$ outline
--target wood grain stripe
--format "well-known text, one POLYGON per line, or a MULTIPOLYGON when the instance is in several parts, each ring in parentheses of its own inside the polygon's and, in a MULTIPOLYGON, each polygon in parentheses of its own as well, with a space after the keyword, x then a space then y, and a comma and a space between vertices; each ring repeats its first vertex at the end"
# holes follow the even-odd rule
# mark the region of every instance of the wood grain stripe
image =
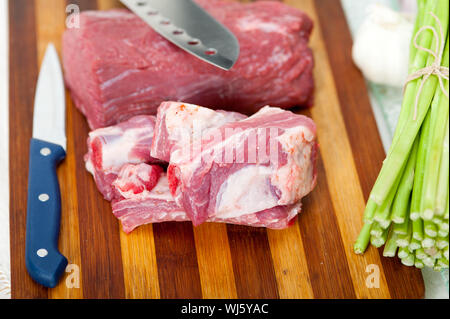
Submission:
MULTIPOLYGON (((83 272, 83 294, 85 298, 125 298, 124 280, 118 222, 112 214, 110 204, 102 199, 91 176, 85 169, 83 157, 86 152, 86 142, 89 129, 85 119, 79 111, 74 109, 73 116, 73 128, 75 139, 76 178, 78 198, 81 252, 81 261, 83 272)), ((78 4, 81 10, 96 9, 96 2, 88 0, 67 0, 67 4, 78 4)))
POLYGON ((161 298, 189 299, 202 298, 202 293, 195 246, 192 223, 188 222, 165 222, 167 223, 154 224, 153 228, 156 252, 157 259, 161 298))
POLYGON ((106 10, 123 7, 119 0, 97 0, 99 10, 106 10))
MULTIPOLYGON (((66 99, 67 103, 67 155, 65 159, 58 168, 58 175, 61 192, 61 226, 59 244, 60 249, 63 255, 68 259, 70 272, 65 275, 61 280, 60 284, 54 289, 49 289, 49 298, 58 299, 78 299, 83 297, 81 286, 82 279, 81 260, 79 237, 78 206, 78 199, 76 187, 76 181, 73 173, 75 170, 75 152, 72 119, 72 109, 70 97, 67 93, 66 99), (73 278, 71 289, 66 286, 66 279, 69 274, 73 278)), ((61 52, 61 39, 65 26, 65 2, 58 0, 36 0, 36 8, 37 54, 38 65, 40 65, 45 53, 47 46, 50 42, 54 44, 60 54, 61 52)))
POLYGON ((262 228, 257 228, 235 225, 227 225, 227 229, 232 260, 236 284, 238 298, 249 299, 258 299, 279 298, 275 273, 268 240, 266 230, 262 228))
POLYGON ((155 299, 160 298, 160 290, 159 283, 154 238, 154 234, 152 225, 147 225, 137 229, 129 235, 120 230, 120 237, 125 286, 125 290, 126 298, 135 299, 155 299))
POLYGON ((303 200, 303 206, 298 223, 305 248, 305 254, 308 264, 311 284, 315 298, 356 298, 355 290, 352 284, 352 279, 346 257, 345 250, 341 237, 340 231, 326 180, 326 174, 323 164, 322 158, 320 154, 317 163, 317 171, 319 178, 315 191, 303 200))
MULTIPOLYGON (((121 233, 121 241, 123 264, 125 275, 126 291, 127 297, 138 298, 202 298, 202 286, 200 282, 192 225, 188 223, 176 225, 149 225, 136 231, 128 237, 125 233, 121 233), (141 251, 147 258, 143 259, 141 254, 135 254, 139 247, 146 251, 141 251), (138 260, 145 260, 146 266, 140 265, 138 260), (171 246, 164 241, 169 239, 171 243, 177 243, 171 246), (143 236, 137 237, 134 233, 139 233, 143 236), (133 238, 139 240, 139 243, 134 242, 133 238)), ((121 7, 120 2, 115 0, 97 0, 99 8, 104 10, 121 7)))
MULTIPOLYGON (((125 286, 126 298, 137 299, 153 299, 160 298, 160 291, 154 239, 154 234, 152 225, 147 225, 136 230, 131 234, 127 234, 120 230, 120 237, 125 286)), ((121 3, 117 0, 97 0, 99 10, 107 10, 121 7, 121 3)))
POLYGON ((10 47, 10 87, 9 96, 10 100, 9 123, 10 134, 9 145, 10 191, 10 229, 12 298, 47 298, 47 289, 34 283, 27 273, 25 265, 25 241, 28 173, 29 143, 32 133, 32 125, 33 105, 35 88, 38 72, 36 54, 35 13, 34 3, 26 0, 9 1, 9 17, 10 47))
MULTIPOLYGON (((353 244, 362 226, 362 219, 353 217, 361 214, 364 208, 364 199, 362 194, 350 144, 346 132, 346 128, 342 116, 336 90, 335 83, 329 62, 327 52, 323 42, 321 25, 318 19, 316 9, 312 0, 286 1, 292 5, 305 10, 316 23, 314 32, 310 42, 316 61, 314 72, 315 82, 317 88, 314 106, 310 111, 318 129, 318 139, 330 194, 342 240, 346 257, 357 298, 390 298, 390 293, 383 271, 380 271, 380 288, 374 289, 367 287, 365 281, 367 276, 366 267, 371 263, 381 268, 380 257, 375 249, 369 249, 363 258, 353 253, 353 244)), ((328 18, 327 25, 332 25, 336 22, 328 18)), ((337 49, 331 49, 330 53, 334 54, 337 49)))
POLYGON ((283 230, 272 230, 268 229, 267 233, 278 287, 279 297, 283 299, 309 299, 314 298, 313 291, 308 270, 308 263, 304 248, 303 242, 298 224, 298 220, 296 223, 287 229, 283 230))
POLYGON ((97 1, 93 0, 66 0, 66 3, 67 5, 74 4, 78 6, 79 6, 80 10, 83 11, 90 10, 94 10, 98 9, 97 1))
POLYGON ((230 251, 227 234, 226 225, 217 223, 206 223, 194 228, 194 233, 197 256, 202 289, 203 298, 208 299, 237 298, 237 294, 230 251))
MULTIPOLYGON (((77 190, 79 200, 78 204, 79 210, 78 210, 80 229, 81 263, 81 267, 83 270, 83 294, 85 298, 123 298, 125 295, 124 284, 124 278, 121 253, 118 222, 111 212, 110 203, 102 199, 91 176, 85 169, 83 157, 86 151, 82 146, 75 149, 77 190)), ((78 110, 74 110, 73 115, 73 124, 74 132, 77 132, 76 141, 79 145, 86 143, 88 128, 86 121, 82 115, 78 110)))
MULTIPOLYGON (((335 81, 342 113, 351 147, 363 194, 366 201, 375 181, 385 156, 381 140, 378 134, 361 134, 361 132, 379 132, 374 118, 363 77, 352 61, 351 56, 352 40, 346 22, 344 13, 340 5, 333 0, 323 0, 315 2, 323 31, 323 36, 327 51, 334 53, 328 55, 335 79, 338 79, 345 71, 346 81, 335 81), (333 32, 337 29, 347 32, 333 32), (329 23, 330 20, 335 22, 333 24, 329 23)), ((380 257, 392 298, 411 298, 417 295, 417 291, 423 291, 423 280, 419 269, 402 266, 398 258, 384 258, 380 248, 380 257)))

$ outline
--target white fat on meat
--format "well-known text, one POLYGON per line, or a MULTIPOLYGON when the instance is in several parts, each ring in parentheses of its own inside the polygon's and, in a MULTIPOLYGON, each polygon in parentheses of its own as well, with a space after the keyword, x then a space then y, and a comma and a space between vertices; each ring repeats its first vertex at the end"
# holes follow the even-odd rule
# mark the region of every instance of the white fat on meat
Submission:
MULTIPOLYGON (((172 162, 180 163, 184 160, 191 158, 191 152, 196 150, 191 149, 191 145, 199 146, 202 138, 214 129, 222 126, 227 123, 241 120, 246 118, 246 116, 235 112, 218 111, 192 104, 176 102, 166 102, 161 105, 166 108, 164 116, 164 125, 170 142, 174 147, 171 149, 170 160, 172 162)), ((156 136, 157 141, 160 137, 156 136)))
POLYGON ((218 112, 211 109, 190 104, 184 103, 172 103, 172 106, 167 109, 166 116, 166 128, 172 140, 182 141, 186 138, 188 143, 197 139, 200 139, 202 135, 210 128, 216 128, 230 122, 230 118, 237 117, 231 112, 218 112))
POLYGON ((92 141, 99 136, 107 141, 102 146, 102 167, 105 172, 112 172, 116 173, 124 163, 129 163, 133 164, 142 162, 140 159, 136 160, 129 156, 133 152, 131 152, 136 145, 136 141, 144 134, 147 134, 148 128, 146 127, 137 127, 124 130, 117 126, 113 126, 96 130, 89 135, 92 141))
POLYGON ((282 194, 277 204, 282 205, 289 204, 296 200, 300 199, 309 193, 315 185, 314 166, 311 161, 313 151, 314 143, 311 143, 315 137, 313 133, 307 128, 303 126, 291 128, 285 131, 282 135, 277 138, 282 146, 283 151, 291 155, 287 157, 288 161, 285 165, 279 168, 271 178, 271 183, 279 189, 282 194))
POLYGON ((263 21, 263 20, 253 16, 249 15, 238 20, 237 26, 241 32, 262 31, 268 33, 273 33, 271 32, 285 34, 288 32, 281 28, 279 23, 263 21))
POLYGON ((158 166, 142 163, 137 165, 131 164, 125 164, 120 170, 117 178, 112 184, 116 191, 125 199, 133 198, 138 199, 143 199, 147 198, 152 190, 155 186, 155 182, 159 180, 162 169, 158 166))
POLYGON ((215 216, 221 218, 235 218, 244 215, 255 213, 272 207, 277 206, 277 199, 273 193, 270 184, 270 179, 273 172, 271 168, 266 166, 251 165, 243 168, 230 175, 227 179, 221 186, 217 196, 216 208, 215 209, 216 213, 215 216))
POLYGON ((88 172, 92 175, 94 176, 95 174, 94 166, 90 157, 86 157, 85 167, 88 172))
POLYGON ((170 192, 169 186, 168 179, 166 174, 162 174, 158 181, 157 185, 156 185, 148 195, 149 198, 157 199, 169 201, 173 201, 174 200, 170 192))

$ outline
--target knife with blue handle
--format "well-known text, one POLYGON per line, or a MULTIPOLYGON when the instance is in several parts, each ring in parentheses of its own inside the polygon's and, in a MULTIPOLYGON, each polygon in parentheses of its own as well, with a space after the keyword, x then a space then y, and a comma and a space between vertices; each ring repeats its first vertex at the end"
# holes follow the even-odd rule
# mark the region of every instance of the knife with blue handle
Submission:
POLYGON ((239 56, 240 48, 238 40, 232 32, 192 0, 119 0, 126 6, 162 36, 180 48, 202 60, 224 70, 229 70, 236 62, 239 56))
POLYGON ((61 202, 59 185, 56 170, 59 163, 65 158, 66 152, 65 117, 65 93, 62 72, 57 52, 51 43, 47 49, 42 63, 37 85, 34 105, 33 126, 33 135, 30 145, 28 189, 25 261, 29 275, 38 283, 46 287, 52 288, 56 286, 65 270, 68 260, 58 251, 58 242, 61 212, 61 202))

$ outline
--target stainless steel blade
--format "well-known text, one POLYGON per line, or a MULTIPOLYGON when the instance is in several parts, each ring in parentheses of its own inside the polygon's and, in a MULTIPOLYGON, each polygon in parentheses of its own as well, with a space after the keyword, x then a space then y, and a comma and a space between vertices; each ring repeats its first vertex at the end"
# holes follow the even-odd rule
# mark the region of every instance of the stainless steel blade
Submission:
POLYGON ((41 67, 37 84, 34 104, 33 127, 33 138, 60 145, 66 150, 65 111, 66 113, 65 91, 62 71, 57 52, 53 44, 49 44, 46 51, 41 67))
POLYGON ((205 61, 225 70, 229 70, 235 63, 239 55, 239 43, 235 36, 224 26, 191 0, 121 0, 121 2, 151 26, 158 33, 179 47, 205 61))

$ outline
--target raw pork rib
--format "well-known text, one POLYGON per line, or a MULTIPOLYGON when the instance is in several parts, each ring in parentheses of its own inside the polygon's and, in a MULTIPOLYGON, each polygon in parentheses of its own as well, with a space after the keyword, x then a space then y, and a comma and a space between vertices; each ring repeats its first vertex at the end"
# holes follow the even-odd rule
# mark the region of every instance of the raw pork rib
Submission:
POLYGON ((178 102, 163 102, 158 109, 158 113, 155 129, 158 133, 153 140, 151 152, 152 156, 166 162, 170 162, 170 154, 175 150, 172 148, 191 142, 192 139, 200 138, 200 134, 204 133, 210 129, 219 127, 229 122, 234 122, 245 119, 246 116, 236 112, 216 111, 207 108, 185 103, 178 102))
MULTIPOLYGON (((169 186, 177 204, 183 208, 195 226, 212 219, 230 219, 243 218, 247 215, 284 206, 288 210, 290 205, 295 205, 314 188, 316 181, 316 172, 315 168, 317 145, 315 124, 310 118, 277 108, 265 107, 254 115, 244 120, 233 122, 204 131, 200 139, 192 139, 186 148, 186 141, 180 140, 181 147, 171 146, 170 163, 168 169, 169 186)), ((193 107, 178 103, 172 103, 172 108, 167 104, 158 114, 154 140, 151 153, 154 157, 158 152, 155 146, 161 134, 166 135, 170 123, 178 123, 180 131, 186 131, 181 125, 189 122, 184 119, 190 116, 201 122, 203 117, 193 107)), ((166 136, 163 140, 171 140, 166 136)))
MULTIPOLYGON (((112 209, 113 213, 121 222, 124 232, 129 233, 136 228, 145 224, 172 221, 190 221, 186 213, 174 200, 170 192, 167 176, 164 173, 159 180, 157 185, 150 191, 144 191, 140 194, 135 194, 124 199, 112 202, 112 209)), ((218 222, 243 225, 257 227, 264 227, 274 229, 282 229, 287 227, 294 222, 296 216, 300 210, 301 206, 300 202, 289 207, 279 206, 275 208, 264 211, 235 218, 224 219, 216 218, 212 218, 207 222, 218 222)))
POLYGON ((164 171, 162 167, 157 165, 150 165, 143 163, 139 164, 125 164, 120 170, 115 180, 112 184, 112 186, 116 192, 118 198, 131 198, 149 193, 158 183, 162 173, 164 171))
POLYGON ((86 168, 94 177, 96 183, 99 190, 107 200, 111 200, 117 197, 117 193, 112 190, 111 185, 116 178, 121 169, 124 164, 131 163, 137 164, 142 163, 160 163, 160 161, 150 156, 150 146, 152 142, 155 120, 155 116, 138 116, 114 126, 104 128, 93 131, 89 134, 88 142, 88 152, 85 157, 86 164, 86 168))
POLYGON ((240 55, 237 62, 230 71, 223 71, 196 58, 173 45, 155 32, 138 17, 126 10, 99 11, 87 11, 80 14, 80 28, 67 29, 63 38, 63 61, 66 81, 76 105, 86 116, 91 128, 103 127, 121 122, 139 114, 155 114, 160 103, 169 100, 182 101, 249 114, 254 113, 266 104, 286 108, 310 104, 314 85, 312 76, 313 58, 308 43, 313 24, 307 15, 280 2, 272 1, 261 1, 245 4, 231 1, 209 0, 195 0, 235 34, 240 44, 240 55))
POLYGON ((88 145, 89 151, 86 157, 87 167, 94 176, 100 191, 111 200, 114 215, 121 221, 124 231, 128 233, 142 224, 172 221, 219 222, 277 229, 285 228, 293 223, 301 208, 300 199, 313 189, 316 183, 315 160, 316 155, 315 126, 311 119, 276 108, 266 107, 250 118, 233 112, 215 111, 187 103, 165 102, 160 106, 156 123, 153 117, 139 116, 119 125, 91 131, 88 145), (226 152, 228 145, 233 152, 230 163, 222 160, 226 157, 204 157, 213 150, 222 149, 226 152), (217 132, 227 132, 229 128, 232 134, 222 141, 208 139, 217 132), (157 160, 170 162, 167 176, 160 166, 153 165, 157 160), (275 161, 266 151, 273 145, 278 145, 275 161), (206 219, 202 217, 202 206, 213 207, 214 202, 217 208, 206 212, 206 219), (249 145, 261 150, 252 160, 249 145), (118 149, 124 150, 124 143, 129 147, 121 156, 117 156, 118 149), (134 152, 135 148, 147 152, 134 152), (198 205, 202 200, 207 205, 198 205), (202 149, 197 149, 199 142, 202 149), (274 128, 277 134, 272 135, 274 128), (237 154, 245 154, 242 158, 237 154), (195 191, 200 186, 201 191, 195 191))
MULTIPOLYGON (((144 190, 138 193, 130 194, 125 194, 123 199, 112 202, 112 209, 113 213, 120 221, 125 232, 128 233, 137 227, 145 224, 169 221, 189 221, 186 214, 183 209, 176 204, 169 190, 166 174, 163 174, 154 188, 144 190)), ((139 164, 142 165, 151 166, 146 164, 139 164)))

